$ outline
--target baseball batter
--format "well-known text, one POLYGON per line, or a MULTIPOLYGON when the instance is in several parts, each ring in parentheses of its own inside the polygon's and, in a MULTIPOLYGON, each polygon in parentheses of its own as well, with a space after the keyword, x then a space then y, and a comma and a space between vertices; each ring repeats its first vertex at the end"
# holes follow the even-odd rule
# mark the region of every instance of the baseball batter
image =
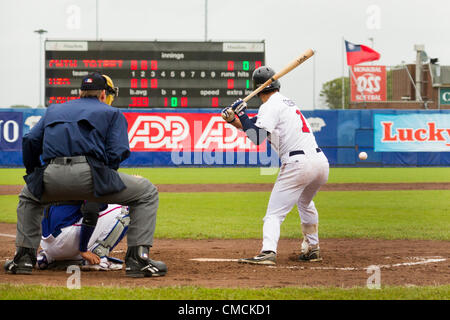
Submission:
POLYGON ((40 270, 68 264, 82 264, 82 269, 89 270, 103 270, 105 271, 122 269, 122 264, 120 260, 109 257, 110 251, 120 242, 127 232, 130 219, 128 213, 128 207, 114 204, 102 206, 95 224, 91 232, 86 232, 90 227, 86 225, 86 219, 83 215, 82 210, 82 205, 62 204, 46 208, 42 222, 42 238, 40 245, 42 249, 37 256, 37 266, 40 270), (88 252, 92 254, 87 255, 88 252))
MULTIPOLYGON (((257 95, 263 103, 260 107, 257 116, 250 118, 245 114, 246 104, 242 99, 237 100, 230 106, 222 110, 222 117, 229 123, 240 129, 244 130, 253 143, 259 145, 267 138, 278 155, 281 161, 280 171, 271 194, 263 224, 263 239, 261 252, 255 257, 240 259, 240 263, 271 265, 276 264, 277 247, 280 236, 280 227, 286 216, 296 203, 300 215, 303 238, 301 253, 298 258, 301 261, 321 261, 318 231, 318 213, 313 201, 313 198, 322 185, 328 181, 329 165, 327 158, 317 144, 311 128, 296 103, 280 93, 280 81, 275 80, 257 95)), ((275 73, 273 69, 264 66, 255 70, 253 74, 253 85, 255 89, 271 78, 275 73)))

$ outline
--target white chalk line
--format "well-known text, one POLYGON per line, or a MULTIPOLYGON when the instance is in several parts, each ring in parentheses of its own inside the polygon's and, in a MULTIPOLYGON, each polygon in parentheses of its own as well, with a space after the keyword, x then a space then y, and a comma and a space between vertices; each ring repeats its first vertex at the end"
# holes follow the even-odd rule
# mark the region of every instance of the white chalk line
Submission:
MULTIPOLYGON (((407 262, 392 264, 376 265, 372 265, 368 267, 364 268, 352 267, 315 267, 293 266, 267 266, 270 268, 274 268, 297 269, 304 270, 302 269, 317 270, 328 270, 351 271, 367 270, 374 267, 383 268, 390 268, 406 266, 411 266, 442 262, 448 260, 440 256, 435 257, 408 257, 405 259, 413 260, 417 260, 414 262, 407 262)), ((190 261, 209 262, 236 262, 240 259, 209 258, 194 258, 190 261)))
POLYGON ((15 235, 7 234, 0 233, 0 236, 12 238, 13 238, 17 237, 15 235))
POLYGON ((236 262, 240 259, 231 259, 213 258, 194 258, 189 260, 191 260, 191 261, 208 262, 236 262))

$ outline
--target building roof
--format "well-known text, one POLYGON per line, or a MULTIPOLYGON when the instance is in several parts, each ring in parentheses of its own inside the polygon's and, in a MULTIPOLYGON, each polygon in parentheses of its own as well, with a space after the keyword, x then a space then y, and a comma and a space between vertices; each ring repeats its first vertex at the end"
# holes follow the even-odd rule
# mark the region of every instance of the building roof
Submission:
POLYGON ((450 87, 450 66, 441 66, 438 64, 430 64, 431 75, 432 79, 432 83, 433 87, 439 87, 441 86, 450 87))

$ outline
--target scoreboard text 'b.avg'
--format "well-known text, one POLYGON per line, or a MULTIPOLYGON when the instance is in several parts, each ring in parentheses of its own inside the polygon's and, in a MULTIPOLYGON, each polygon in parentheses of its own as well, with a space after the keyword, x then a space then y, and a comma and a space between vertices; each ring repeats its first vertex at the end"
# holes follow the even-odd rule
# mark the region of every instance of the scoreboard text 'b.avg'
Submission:
MULTIPOLYGON (((111 77, 115 85, 120 89, 118 98, 114 101, 113 106, 121 108, 216 108, 228 105, 237 99, 252 93, 252 74, 255 69, 265 64, 265 42, 164 42, 154 41, 150 42, 138 41, 61 41, 47 40, 45 44, 45 97, 46 105, 61 103, 78 98, 81 79, 90 72, 98 71, 111 77)), ((257 101, 250 101, 249 108, 258 107, 257 101)))

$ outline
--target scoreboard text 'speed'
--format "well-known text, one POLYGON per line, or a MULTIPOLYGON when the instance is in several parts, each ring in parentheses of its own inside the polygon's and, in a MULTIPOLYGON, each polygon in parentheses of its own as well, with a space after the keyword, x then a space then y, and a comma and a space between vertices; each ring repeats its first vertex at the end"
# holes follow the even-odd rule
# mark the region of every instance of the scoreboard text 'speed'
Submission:
MULTIPOLYGON (((119 97, 115 99, 113 106, 123 108, 210 108, 225 107, 237 99, 245 96, 253 91, 251 77, 254 70, 265 63, 265 49, 264 42, 164 42, 154 41, 150 42, 138 41, 65 41, 47 40, 45 44, 45 99, 47 106, 54 103, 61 103, 78 98, 81 79, 93 70, 106 74, 112 78, 115 86, 119 87, 119 97)), ((249 102, 249 109, 259 106, 255 99, 249 102)))

